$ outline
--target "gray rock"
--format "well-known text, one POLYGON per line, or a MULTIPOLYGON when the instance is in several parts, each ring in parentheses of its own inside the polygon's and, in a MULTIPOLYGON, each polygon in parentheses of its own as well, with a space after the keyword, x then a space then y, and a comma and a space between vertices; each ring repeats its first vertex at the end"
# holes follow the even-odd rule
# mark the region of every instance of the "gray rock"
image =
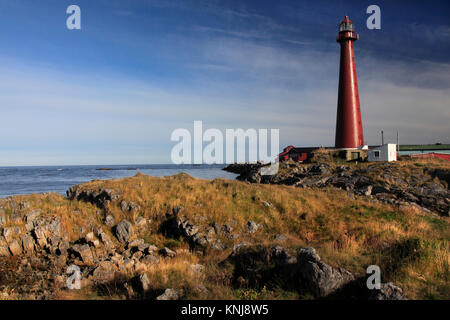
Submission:
POLYGON ((10 252, 7 245, 5 244, 0 244, 0 257, 7 257, 11 256, 10 252))
POLYGON ((370 196, 372 193, 373 186, 372 185, 368 185, 363 187, 362 187, 358 190, 360 194, 367 196, 370 196))
POLYGON ((12 241, 13 240, 13 236, 14 232, 13 228, 9 227, 8 228, 4 228, 2 233, 4 238, 5 238, 6 242, 8 242, 8 243, 12 241))
POLYGON ((274 240, 277 241, 286 241, 287 239, 287 237, 281 234, 276 234, 274 240))
POLYGON ((158 247, 154 245, 149 245, 147 249, 147 250, 149 253, 152 252, 156 252, 158 251, 158 247))
POLYGON ((164 248, 160 250, 159 249, 159 254, 165 257, 167 257, 172 258, 176 256, 176 252, 175 252, 170 249, 166 247, 164 248))
POLYGON ((294 264, 297 263, 297 259, 293 256, 288 253, 283 247, 279 246, 276 246, 271 248, 270 252, 270 256, 271 260, 275 262, 277 265, 281 265, 281 266, 290 264, 294 264))
POLYGON ((20 245, 17 240, 12 240, 9 244, 9 249, 12 255, 15 256, 20 256, 22 253, 22 249, 20 245))
POLYGON ((120 207, 122 211, 130 213, 136 212, 140 210, 140 206, 136 204, 133 202, 128 202, 124 200, 123 199, 120 203, 120 207))
POLYGON ((36 219, 41 214, 42 210, 38 209, 37 210, 33 210, 28 213, 25 215, 24 220, 27 224, 33 223, 36 219))
POLYGON ((136 239, 132 241, 127 244, 127 248, 132 248, 141 246, 145 244, 145 243, 144 239, 136 239))
POLYGON ((250 244, 246 242, 241 242, 233 246, 232 250, 232 254, 230 255, 236 255, 246 248, 250 246, 250 244))
POLYGON ((214 249, 214 245, 217 241, 215 238, 216 229, 218 228, 218 224, 213 224, 213 227, 210 226, 202 228, 201 226, 193 223, 185 217, 180 217, 176 219, 174 234, 175 233, 182 236, 192 244, 204 247, 209 247, 214 249))
POLYGON ((132 224, 128 221, 126 220, 122 220, 116 227, 115 233, 117 238, 121 243, 124 243, 128 242, 133 235, 134 234, 134 230, 132 224))
POLYGON ((150 282, 147 275, 144 273, 135 277, 134 280, 136 286, 138 291, 142 294, 145 294, 150 288, 150 282))
POLYGON ((30 234, 26 234, 21 237, 21 240, 24 253, 28 255, 32 255, 34 253, 34 249, 35 243, 34 245, 34 240, 30 234))
POLYGON ((341 268, 334 268, 321 261, 319 256, 316 252, 314 248, 306 248, 304 249, 300 249, 297 254, 298 268, 299 274, 305 289, 317 297, 323 297, 340 289, 350 282, 354 280, 354 276, 349 272, 341 268))
POLYGON ((182 289, 179 289, 179 290, 168 288, 170 289, 166 289, 164 293, 156 298, 156 300, 180 300, 184 293, 182 289))
POLYGON ((82 260, 85 265, 93 265, 94 263, 94 256, 89 245, 85 244, 84 245, 76 244, 77 245, 73 245, 71 249, 75 252, 80 256, 82 260))
POLYGON ((389 189, 388 189, 384 187, 379 185, 374 185, 376 186, 373 186, 371 194, 374 195, 381 193, 386 194, 390 193, 389 189))
POLYGON ((147 223, 147 219, 144 219, 146 218, 139 216, 141 217, 138 217, 135 221, 135 225, 138 227, 144 227, 147 223))
POLYGON ((160 260, 158 256, 157 257, 154 253, 150 253, 143 257, 141 261, 141 262, 147 265, 153 265, 159 263, 160 260))
POLYGON ((195 225, 189 221, 189 220, 184 217, 182 217, 177 220, 178 228, 182 233, 183 236, 188 237, 188 238, 193 236, 199 232, 200 228, 199 226, 195 225))
POLYGON ((258 229, 260 229, 261 226, 255 222, 253 221, 248 221, 248 222, 245 227, 246 227, 246 230, 251 234, 255 233, 258 229))
POLYGON ((91 242, 95 240, 95 237, 93 232, 90 232, 85 235, 85 240, 87 243, 91 242))
POLYGON ((21 201, 19 204, 19 210, 22 211, 23 211, 29 208, 30 206, 29 202, 27 201, 21 201))
POLYGON ((407 299, 403 293, 402 289, 391 282, 388 283, 382 284, 381 283, 381 287, 378 291, 377 289, 373 290, 369 298, 371 300, 407 300, 407 299))
POLYGON ((115 223, 115 220, 113 216, 111 215, 107 215, 105 218, 105 222, 104 220, 105 225, 109 227, 113 227, 115 223))
POLYGON ((93 280, 100 283, 113 281, 115 277, 115 273, 117 269, 115 265, 110 261, 103 261, 98 264, 98 265, 93 272, 92 277, 93 280))
POLYGON ((100 208, 106 208, 108 203, 116 201, 120 198, 121 194, 121 190, 106 189, 84 190, 84 185, 76 185, 69 188, 66 193, 68 198, 71 200, 77 200, 82 201, 89 202, 96 205, 100 208))

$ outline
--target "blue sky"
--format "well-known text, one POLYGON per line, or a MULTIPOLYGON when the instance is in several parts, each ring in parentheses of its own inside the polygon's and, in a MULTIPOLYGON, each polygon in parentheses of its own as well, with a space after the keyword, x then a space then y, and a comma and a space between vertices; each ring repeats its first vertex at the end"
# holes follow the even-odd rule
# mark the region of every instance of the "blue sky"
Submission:
POLYGON ((0 0, 0 165, 128 164, 137 163, 170 163, 170 152, 175 143, 170 141, 171 132, 178 128, 193 129, 193 120, 202 120, 204 128, 280 128, 280 147, 291 144, 298 146, 334 145, 339 60, 339 46, 335 41, 338 23, 346 15, 350 16, 360 37, 355 50, 365 139, 368 144, 379 144, 380 130, 384 130, 386 140, 394 141, 398 128, 402 143, 421 143, 450 142, 450 7, 447 1, 290 1, 96 0, 48 1, 0 0), (66 8, 73 3, 81 7, 82 30, 68 30, 66 8), (373 3, 381 7, 381 30, 368 30, 366 8, 373 3))

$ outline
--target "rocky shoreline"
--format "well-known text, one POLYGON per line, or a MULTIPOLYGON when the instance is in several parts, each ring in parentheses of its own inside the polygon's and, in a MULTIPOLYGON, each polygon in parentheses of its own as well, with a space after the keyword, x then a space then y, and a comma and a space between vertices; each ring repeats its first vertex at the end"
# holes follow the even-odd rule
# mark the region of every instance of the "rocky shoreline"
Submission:
MULTIPOLYGON (((173 188, 181 182, 188 185, 196 180, 182 175, 166 178, 154 178, 148 189, 144 189, 148 176, 138 175, 127 179, 109 183, 98 181, 70 187, 65 198, 52 194, 0 199, 0 292, 2 299, 58 299, 71 291, 67 288, 73 274, 67 270, 80 270, 81 287, 95 292, 112 290, 119 299, 148 299, 167 300, 184 299, 187 295, 186 287, 152 287, 151 274, 172 264, 180 265, 194 283, 188 291, 199 298, 211 298, 208 288, 195 279, 214 279, 227 286, 244 290, 265 290, 266 286, 276 282, 279 289, 315 298, 344 299, 407 299, 402 289, 391 282, 382 284, 380 290, 368 290, 366 284, 367 274, 351 273, 344 268, 332 266, 323 261, 312 246, 294 247, 288 245, 289 236, 271 231, 274 227, 259 221, 230 219, 225 222, 214 220, 202 214, 186 214, 193 208, 202 209, 202 202, 188 209, 181 205, 170 206, 162 212, 155 212, 155 207, 151 205, 153 197, 165 192, 157 191, 162 180, 173 188), (210 265, 198 262, 206 256, 222 257, 210 265), (188 248, 170 248, 163 243, 187 244, 188 248), (151 237, 161 240, 156 246, 151 237), (63 207, 68 213, 57 213, 63 207)), ((260 176, 260 165, 233 165, 226 170, 241 174, 237 179, 255 184, 276 184, 308 189, 336 188, 346 190, 350 198, 365 197, 371 202, 414 208, 427 214, 445 216, 449 214, 448 170, 419 167, 404 174, 405 168, 394 164, 370 164, 362 166, 330 165, 325 163, 304 165, 293 163, 282 163, 278 174, 271 176, 260 176)), ((265 211, 278 210, 280 205, 251 195, 250 200, 265 211)), ((218 180, 200 183, 205 186, 219 184, 228 189, 231 182, 218 180)), ((231 192, 229 201, 233 204, 238 193, 231 192)), ((303 213, 299 219, 306 219, 303 213)))
POLYGON ((450 171, 443 169, 416 168, 415 172, 406 172, 402 166, 395 163, 367 163, 359 166, 351 165, 336 165, 331 162, 305 164, 291 162, 280 162, 280 169, 276 175, 261 175, 262 164, 231 164, 223 170, 238 174, 237 180, 253 183, 287 185, 303 188, 323 188, 332 187, 348 191, 350 195, 365 196, 376 202, 382 202, 399 206, 412 206, 447 217, 450 216, 450 193, 448 189, 450 182, 450 171))

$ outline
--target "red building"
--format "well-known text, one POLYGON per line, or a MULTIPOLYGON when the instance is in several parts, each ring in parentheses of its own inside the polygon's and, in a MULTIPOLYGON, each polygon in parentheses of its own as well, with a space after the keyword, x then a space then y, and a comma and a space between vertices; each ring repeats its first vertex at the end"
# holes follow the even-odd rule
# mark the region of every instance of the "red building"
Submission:
POLYGON ((284 148, 282 153, 279 154, 279 161, 286 161, 290 159, 301 162, 306 160, 310 158, 311 154, 313 151, 319 149, 316 147, 307 147, 297 148, 293 146, 289 146, 285 148, 284 148))

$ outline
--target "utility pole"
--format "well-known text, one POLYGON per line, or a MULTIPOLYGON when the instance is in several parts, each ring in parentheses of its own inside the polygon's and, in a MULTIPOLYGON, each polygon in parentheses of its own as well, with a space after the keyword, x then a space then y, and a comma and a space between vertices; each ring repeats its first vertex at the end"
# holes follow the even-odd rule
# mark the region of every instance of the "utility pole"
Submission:
POLYGON ((397 153, 399 153, 399 133, 397 129, 397 153))
POLYGON ((382 141, 381 145, 384 145, 384 133, 382 129, 381 132, 381 143, 382 141))

